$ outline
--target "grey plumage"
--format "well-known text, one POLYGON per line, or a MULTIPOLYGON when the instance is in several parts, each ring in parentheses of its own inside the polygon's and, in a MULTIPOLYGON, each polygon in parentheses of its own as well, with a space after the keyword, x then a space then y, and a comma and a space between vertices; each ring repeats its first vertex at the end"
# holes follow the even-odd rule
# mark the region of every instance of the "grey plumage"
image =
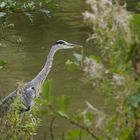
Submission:
MULTIPOLYGON (((27 111, 32 107, 34 103, 34 99, 39 97, 40 92, 41 94, 41 89, 43 84, 47 77, 51 69, 53 61, 54 56, 56 52, 60 49, 66 49, 76 47, 81 47, 81 46, 73 44, 71 44, 65 41, 61 40, 59 40, 53 45, 48 55, 47 60, 44 67, 43 68, 34 79, 29 82, 28 82, 23 86, 22 93, 22 99, 21 99, 23 103, 26 108, 22 110, 27 111)), ((8 112, 9 109, 10 111, 10 106, 14 101, 17 96, 18 90, 14 90, 16 91, 11 92, 8 96, 3 99, 0 105, 0 116, 1 116, 8 112)))

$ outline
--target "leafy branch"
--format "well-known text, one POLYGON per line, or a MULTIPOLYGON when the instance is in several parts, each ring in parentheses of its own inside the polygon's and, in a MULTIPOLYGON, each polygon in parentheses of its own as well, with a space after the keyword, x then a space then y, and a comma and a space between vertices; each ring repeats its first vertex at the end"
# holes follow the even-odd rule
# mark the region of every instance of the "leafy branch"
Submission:
POLYGON ((75 120, 70 117, 66 114, 55 110, 51 104, 48 105, 49 108, 55 115, 60 117, 68 121, 72 124, 81 129, 85 131, 92 136, 92 138, 96 139, 94 140, 99 140, 99 139, 90 128, 79 123, 75 120))
POLYGON ((9 1, 4 1, 0 2, 0 11, 3 12, 10 12, 19 13, 28 12, 32 12, 32 13, 34 12, 41 11, 41 9, 46 9, 45 6, 52 1, 40 2, 42 1, 36 2, 32 1, 28 2, 20 2, 11 0, 9 1))

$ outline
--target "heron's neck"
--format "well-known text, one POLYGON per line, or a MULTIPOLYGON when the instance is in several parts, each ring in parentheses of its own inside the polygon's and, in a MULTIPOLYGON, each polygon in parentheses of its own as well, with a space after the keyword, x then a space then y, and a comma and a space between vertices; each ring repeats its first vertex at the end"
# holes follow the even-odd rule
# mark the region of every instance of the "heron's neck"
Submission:
POLYGON ((48 55, 47 60, 43 68, 38 74, 31 82, 33 82, 35 84, 43 84, 45 80, 51 69, 53 61, 54 56, 57 51, 58 49, 59 51, 59 48, 55 46, 53 46, 50 51, 48 55))

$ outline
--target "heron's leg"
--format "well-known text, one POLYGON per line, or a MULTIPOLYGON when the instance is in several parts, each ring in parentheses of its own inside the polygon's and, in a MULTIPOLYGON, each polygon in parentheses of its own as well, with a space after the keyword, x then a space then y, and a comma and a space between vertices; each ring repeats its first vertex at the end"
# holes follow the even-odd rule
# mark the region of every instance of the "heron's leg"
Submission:
POLYGON ((24 119, 25 112, 21 112, 20 117, 22 123, 23 117, 24 119))
POLYGON ((28 111, 31 121, 35 124, 36 124, 36 120, 33 116, 31 112, 31 108, 32 108, 30 105, 30 109, 28 111))
POLYGON ((21 121, 23 120, 25 113, 25 112, 30 111, 30 106, 26 108, 22 108, 20 111, 20 115, 21 121))

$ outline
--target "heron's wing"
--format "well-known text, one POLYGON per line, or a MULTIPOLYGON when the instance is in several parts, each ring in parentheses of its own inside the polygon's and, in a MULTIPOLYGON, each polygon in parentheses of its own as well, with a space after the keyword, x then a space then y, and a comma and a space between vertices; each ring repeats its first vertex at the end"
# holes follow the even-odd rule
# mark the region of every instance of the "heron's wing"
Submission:
POLYGON ((17 95, 17 91, 16 90, 12 92, 10 94, 4 98, 0 104, 0 116, 4 115, 10 108, 10 105, 14 102, 14 98, 15 99, 17 95))
POLYGON ((36 97, 36 91, 34 87, 30 87, 26 89, 25 90, 23 94, 23 102, 24 104, 27 108, 32 106, 34 102, 34 98, 36 97))
MULTIPOLYGON (((22 94, 22 98, 21 99, 23 103, 27 109, 22 109, 26 111, 27 110, 32 106, 34 102, 34 98, 36 97, 36 91, 34 87, 32 86, 28 86, 27 88, 26 86, 22 94)), ((17 96, 17 90, 14 91, 10 93, 10 94, 3 99, 0 105, 0 116, 2 116, 10 110, 10 105, 13 103, 17 96)))

